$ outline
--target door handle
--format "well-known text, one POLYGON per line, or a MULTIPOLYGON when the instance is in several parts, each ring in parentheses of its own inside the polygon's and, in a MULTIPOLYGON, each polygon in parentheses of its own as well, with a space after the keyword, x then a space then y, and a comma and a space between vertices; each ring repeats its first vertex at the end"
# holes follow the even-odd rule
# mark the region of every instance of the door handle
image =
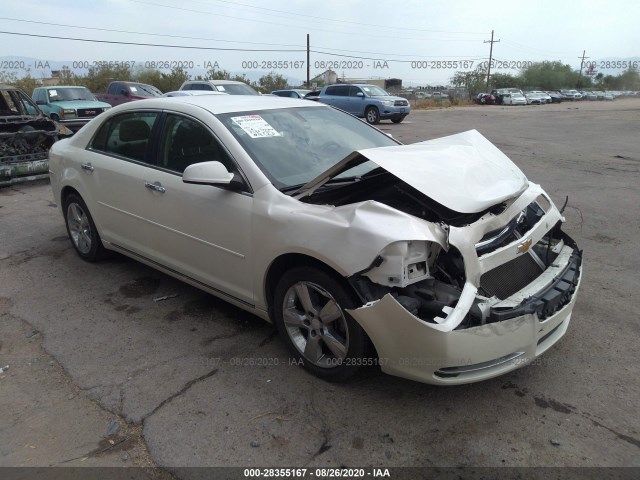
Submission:
POLYGON ((145 187, 151 190, 153 190, 161 193, 165 193, 166 189, 162 186, 160 182, 156 182, 152 183, 148 182, 145 182, 145 187))
POLYGON ((81 166, 82 169, 90 172, 94 171, 94 168, 91 163, 82 163, 81 166))

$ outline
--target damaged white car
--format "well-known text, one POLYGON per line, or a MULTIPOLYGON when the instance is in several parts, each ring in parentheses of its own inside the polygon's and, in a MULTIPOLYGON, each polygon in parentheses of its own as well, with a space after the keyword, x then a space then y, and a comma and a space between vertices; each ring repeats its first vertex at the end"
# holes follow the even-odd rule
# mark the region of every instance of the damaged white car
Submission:
POLYGON ((378 365, 386 373, 434 384, 461 384, 494 377, 529 363, 558 341, 567 331, 581 277, 582 255, 574 241, 560 229, 564 217, 541 187, 530 182, 510 160, 476 131, 406 146, 352 116, 318 103, 277 98, 201 96, 146 100, 122 105, 99 116, 70 139, 55 143, 50 154, 51 182, 74 247, 83 260, 96 261, 106 249, 119 251, 275 323, 293 356, 315 375, 332 380, 345 380, 366 365, 378 365))

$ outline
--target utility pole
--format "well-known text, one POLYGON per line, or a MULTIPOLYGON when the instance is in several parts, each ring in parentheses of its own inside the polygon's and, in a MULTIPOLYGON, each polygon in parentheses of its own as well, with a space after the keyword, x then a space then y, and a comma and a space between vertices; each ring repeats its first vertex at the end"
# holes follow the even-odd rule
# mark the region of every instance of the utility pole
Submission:
POLYGON ((492 52, 493 44, 496 43, 500 42, 500 40, 494 40, 494 32, 492 29, 491 36, 491 40, 485 41, 482 43, 490 43, 490 53, 488 66, 487 81, 487 90, 489 90, 490 78, 491 70, 492 56, 492 52))
POLYGON ((581 64, 580 71, 578 88, 582 88, 582 73, 585 59, 591 58, 585 56, 586 54, 586 50, 583 50, 583 53, 581 57, 577 57, 580 59, 581 59, 581 64))
POLYGON ((306 37, 307 39, 307 74, 306 85, 308 89, 310 86, 310 36, 308 33, 306 37))

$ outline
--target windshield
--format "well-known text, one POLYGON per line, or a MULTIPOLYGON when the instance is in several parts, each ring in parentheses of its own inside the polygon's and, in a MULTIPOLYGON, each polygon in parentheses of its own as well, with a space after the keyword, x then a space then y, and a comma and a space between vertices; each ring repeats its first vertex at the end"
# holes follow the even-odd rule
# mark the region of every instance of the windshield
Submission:
MULTIPOLYGON (((331 108, 319 107, 310 108, 290 108, 222 114, 216 115, 252 158, 257 165, 278 189, 284 189, 305 184, 356 150, 377 147, 397 145, 398 143, 385 134, 350 115, 331 108)), ((366 162, 344 172, 335 178, 342 178, 365 174, 378 167, 373 162, 366 162)))
POLYGON ((387 92, 383 89, 377 86, 373 85, 367 85, 359 87, 364 91, 367 95, 372 96, 389 96, 389 93, 387 92))
POLYGON ((162 92, 155 87, 150 85, 134 83, 130 83, 129 86, 131 93, 135 96, 141 96, 152 97, 161 96, 162 92))
POLYGON ((224 92, 231 95, 259 95, 256 91, 248 85, 240 83, 236 84, 232 84, 216 85, 215 86, 218 91, 224 92))
POLYGON ((69 88, 48 89, 48 95, 50 102, 61 101, 85 100, 88 101, 98 101, 93 95, 87 88, 83 87, 75 87, 69 88))

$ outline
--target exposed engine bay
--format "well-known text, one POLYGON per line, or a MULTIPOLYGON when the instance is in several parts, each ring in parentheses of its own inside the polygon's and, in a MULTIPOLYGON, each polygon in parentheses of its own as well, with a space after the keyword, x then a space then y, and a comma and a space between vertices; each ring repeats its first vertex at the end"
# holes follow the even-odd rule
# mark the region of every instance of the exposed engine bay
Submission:
MULTIPOLYGON (((460 251, 453 245, 441 245, 435 242, 408 242, 391 243, 374 260, 370 267, 351 276, 348 280, 364 304, 376 301, 389 294, 415 317, 430 323, 437 323, 457 306, 466 282, 465 261, 460 251)), ((569 301, 577 283, 581 258, 575 244, 561 229, 559 221, 535 244, 525 242, 521 255, 484 273, 480 279, 475 300, 464 319, 455 329, 464 329, 513 317, 498 313, 492 308, 532 283, 552 266, 565 246, 576 253, 576 259, 567 260, 576 274, 565 280, 572 285, 554 297, 551 308, 547 298, 537 313, 541 319, 557 310, 569 301)), ((510 202, 504 202, 477 213, 460 213, 443 206, 391 174, 383 171, 360 181, 344 185, 327 184, 302 201, 337 206, 369 200, 373 200, 440 226, 446 231, 451 227, 464 228, 483 218, 493 217, 504 211, 510 202)), ((552 206, 545 196, 541 195, 505 225, 486 233, 475 245, 475 253, 478 258, 509 246, 526 236, 552 206)))

